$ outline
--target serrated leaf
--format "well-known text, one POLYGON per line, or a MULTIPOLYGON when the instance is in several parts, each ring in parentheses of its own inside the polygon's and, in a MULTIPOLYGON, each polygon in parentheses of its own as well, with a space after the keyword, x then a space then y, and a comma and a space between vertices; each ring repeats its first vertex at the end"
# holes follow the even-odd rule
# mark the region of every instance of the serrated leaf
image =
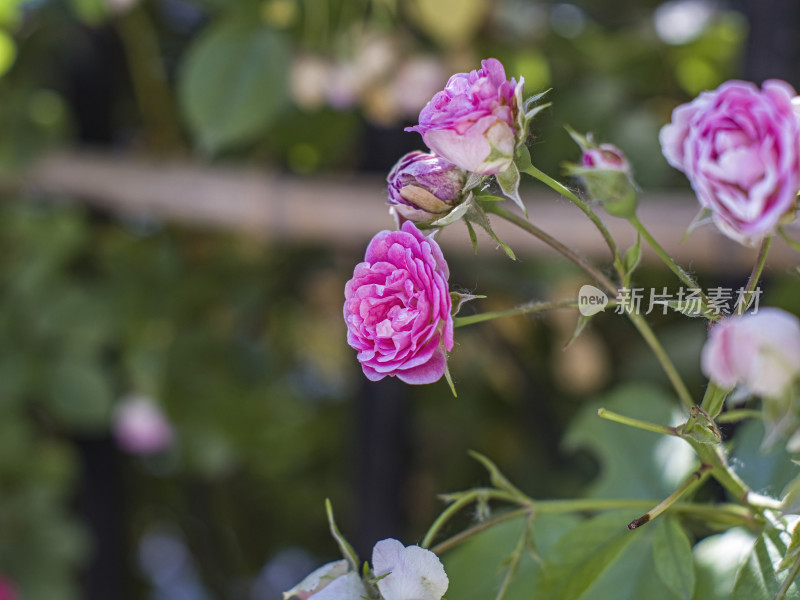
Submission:
MULTIPOLYGON (((520 530, 528 525, 526 516, 499 524, 476 535, 443 556, 442 560, 450 581, 447 598, 463 600, 488 600, 495 597, 504 574, 499 568, 500 561, 512 552, 519 538, 520 530)), ((564 534, 580 522, 578 516, 545 514, 537 517, 532 526, 539 554, 545 556, 564 534)), ((537 598, 542 575, 542 564, 526 555, 520 562, 516 577, 506 591, 505 600, 529 600, 533 597, 537 598)))
POLYGON ((710 536, 697 543, 693 549, 696 573, 696 582, 694 600, 730 600, 737 572, 752 548, 756 537, 745 528, 733 528, 724 533, 710 536))
POLYGON ((641 536, 640 531, 630 531, 624 526, 631 515, 630 511, 613 511, 587 520, 575 527, 560 539, 549 555, 545 557, 544 583, 538 597, 574 600, 581 598, 618 558, 628 546, 641 536))
POLYGON ((497 243, 512 260, 516 260, 515 254, 508 245, 501 241, 492 229, 490 221, 479 204, 473 204, 473 209, 467 214, 466 219, 467 219, 483 228, 486 233, 497 243))
MULTIPOLYGON (((785 577, 777 574, 777 568, 786 552, 790 539, 789 533, 771 528, 766 530, 757 538, 753 547, 737 574, 732 596, 732 600, 773 600, 783 584, 785 577)), ((800 600, 800 589, 795 581, 784 596, 785 600, 800 600)))
POLYGON ((653 549, 656 572, 663 583, 684 600, 691 600, 695 584, 695 572, 691 544, 688 537, 677 519, 670 516, 662 516, 655 524, 653 542, 653 549))
POLYGON ((256 19, 245 19, 238 16, 216 22, 196 39, 187 51, 179 73, 178 90, 180 103, 192 132, 206 151, 214 152, 229 146, 249 141, 260 135, 277 117, 288 102, 288 75, 290 52, 288 40, 281 33, 268 29, 256 19))
POLYGON ((510 167, 506 170, 495 175, 495 177, 503 193, 517 205, 522 210, 526 217, 528 216, 527 210, 519 194, 519 186, 521 177, 520 172, 516 164, 512 162, 510 167))

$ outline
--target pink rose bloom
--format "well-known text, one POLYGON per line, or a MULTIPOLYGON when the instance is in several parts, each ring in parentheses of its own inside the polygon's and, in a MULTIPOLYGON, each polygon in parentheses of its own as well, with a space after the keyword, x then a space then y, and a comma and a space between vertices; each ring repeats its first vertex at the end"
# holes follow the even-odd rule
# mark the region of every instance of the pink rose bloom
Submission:
POLYGON ((672 122, 661 130, 660 139, 664 155, 670 164, 686 174, 702 206, 711 210, 716 224, 725 235, 743 244, 753 245, 774 231, 781 219, 795 207, 797 190, 800 186, 800 120, 792 108, 792 99, 796 94, 790 85, 780 80, 765 81, 761 90, 751 83, 739 81, 726 82, 713 92, 705 92, 690 103, 679 106, 673 111, 672 122))
POLYGON ((451 210, 459 201, 466 178, 465 172, 445 159, 436 155, 416 151, 405 155, 395 164, 387 178, 389 203, 402 218, 416 222, 429 222, 443 216, 451 210))
POLYGON ((113 426, 113 431, 118 444, 123 450, 132 454, 138 454, 145 455, 158 453, 166 449, 173 443, 173 429, 161 410, 150 398, 143 396, 128 396, 121 401, 115 412, 113 426))
POLYGON ((433 235, 425 237, 412 222, 406 221, 400 231, 382 231, 375 236, 367 247, 365 261, 356 266, 353 277, 345 286, 344 318, 348 329, 348 344, 359 352, 357 357, 367 378, 375 382, 387 376, 396 376, 406 383, 423 384, 435 382, 441 378, 446 369, 446 352, 453 348, 453 322, 451 314, 451 299, 448 286, 449 268, 433 235))
POLYGON ((721 320, 713 326, 702 352, 701 363, 704 374, 721 388, 731 388, 739 384, 753 394, 766 398, 779 398, 800 374, 800 320, 793 315, 777 308, 767 308, 754 313, 729 317, 721 320))
POLYGON ((438 92, 419 114, 419 125, 405 129, 419 132, 427 146, 436 153, 464 170, 484 175, 496 174, 508 169, 513 162, 516 143, 516 125, 519 108, 517 99, 521 96, 523 81, 507 80, 503 65, 496 59, 490 58, 482 61, 482 68, 468 73, 457 73, 450 78, 444 90, 438 92))

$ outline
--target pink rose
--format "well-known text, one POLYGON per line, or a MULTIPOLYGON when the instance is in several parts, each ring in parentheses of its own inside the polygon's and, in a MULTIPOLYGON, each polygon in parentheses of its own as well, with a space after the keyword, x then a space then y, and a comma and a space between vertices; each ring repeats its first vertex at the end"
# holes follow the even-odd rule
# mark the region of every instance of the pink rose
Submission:
POLYGON ((450 78, 444 90, 438 92, 419 114, 419 125, 405 129, 419 132, 427 146, 436 153, 464 170, 484 175, 500 173, 509 168, 513 162, 516 143, 516 126, 523 81, 516 83, 514 79, 507 80, 503 65, 496 59, 490 58, 482 61, 482 68, 468 73, 457 73, 450 78))
POLYGON ((791 102, 796 93, 787 82, 772 80, 764 83, 761 91, 751 83, 739 81, 726 82, 713 92, 705 92, 690 103, 679 106, 673 111, 672 122, 661 130, 660 139, 664 155, 670 164, 686 174, 702 205, 711 210, 716 224, 725 235, 743 244, 753 245, 774 231, 781 219, 795 207, 797 190, 800 186, 800 119, 793 111, 791 102))
POLYGON ((779 398, 800 374, 800 320, 793 315, 777 308, 767 308, 741 316, 732 316, 721 320, 713 326, 702 352, 701 363, 704 374, 721 387, 729 389, 739 384, 753 394, 766 398, 779 398))
POLYGON ((449 268, 433 235, 425 237, 412 222, 407 221, 400 231, 382 231, 375 236, 367 247, 365 261, 356 266, 353 277, 345 286, 344 318, 348 329, 348 344, 358 351, 358 359, 367 378, 375 382, 387 376, 396 376, 406 383, 423 384, 434 382, 441 378, 446 369, 446 352, 453 348, 453 321, 450 313, 452 304, 448 286, 449 268))
POLYGON ((460 200, 466 177, 465 172, 446 160, 436 155, 416 151, 405 155, 393 167, 387 178, 389 203, 402 218, 416 222, 428 222, 440 218, 449 212, 460 200))

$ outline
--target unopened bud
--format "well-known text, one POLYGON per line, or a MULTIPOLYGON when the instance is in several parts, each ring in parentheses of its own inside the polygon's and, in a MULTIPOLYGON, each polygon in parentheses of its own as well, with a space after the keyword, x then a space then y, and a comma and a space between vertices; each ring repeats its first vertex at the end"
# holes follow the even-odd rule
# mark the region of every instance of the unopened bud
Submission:
POLYGON ((430 223, 444 216, 462 201, 463 197, 462 191, 466 178, 465 172, 448 161, 436 155, 415 151, 403 156, 392 169, 387 179, 388 185, 388 200, 393 209, 401 218, 419 223, 430 223))

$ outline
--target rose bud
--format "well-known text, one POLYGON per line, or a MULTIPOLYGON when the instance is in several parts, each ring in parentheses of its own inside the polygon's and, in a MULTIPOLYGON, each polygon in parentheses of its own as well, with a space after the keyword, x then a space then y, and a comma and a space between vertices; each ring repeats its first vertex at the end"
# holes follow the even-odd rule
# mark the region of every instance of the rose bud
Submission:
POLYGON ((663 153, 670 165, 686 174, 702 206, 710 210, 715 224, 726 236, 745 245, 755 245, 785 221, 793 219, 800 179, 800 117, 791 104, 797 92, 787 83, 779 80, 765 81, 760 91, 752 82, 728 81, 714 91, 704 92, 690 103, 678 106, 672 113, 672 122, 661 129, 660 138, 663 153))
POLYGON ((464 170, 482 175, 497 174, 507 170, 513 162, 516 144, 519 103, 523 81, 507 80, 503 66, 497 59, 492 58, 481 61, 482 68, 468 73, 458 73, 452 76, 443 90, 434 95, 419 114, 419 124, 405 130, 419 132, 427 146, 437 154, 464 170))
POLYGON ((566 163, 565 168, 567 174, 577 177, 580 181, 590 199, 603 205, 604 209, 611 215, 623 218, 629 218, 635 214, 637 206, 637 192, 632 179, 630 165, 624 153, 614 145, 605 143, 596 145, 590 136, 584 137, 570 130, 570 134, 583 151, 580 164, 566 163))
POLYGON ((416 151, 405 155, 396 163, 387 177, 388 187, 388 200, 393 209, 401 218, 419 223, 427 223, 442 217, 461 201, 463 188, 466 178, 465 172, 445 159, 436 155, 416 151))

